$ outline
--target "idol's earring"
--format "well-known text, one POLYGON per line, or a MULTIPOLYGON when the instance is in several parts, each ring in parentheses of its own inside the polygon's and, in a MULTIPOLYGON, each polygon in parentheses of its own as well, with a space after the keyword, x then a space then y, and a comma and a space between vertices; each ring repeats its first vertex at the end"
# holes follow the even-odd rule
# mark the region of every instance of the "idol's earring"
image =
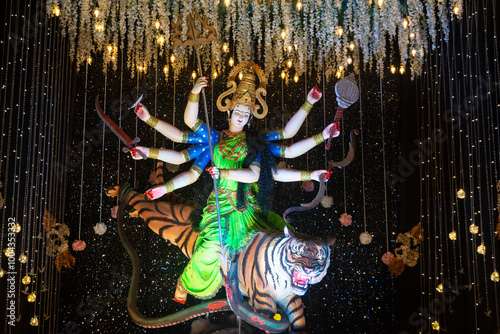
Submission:
POLYGON ((230 112, 231 111, 227 110, 227 121, 230 122, 231 117, 230 116, 230 112))

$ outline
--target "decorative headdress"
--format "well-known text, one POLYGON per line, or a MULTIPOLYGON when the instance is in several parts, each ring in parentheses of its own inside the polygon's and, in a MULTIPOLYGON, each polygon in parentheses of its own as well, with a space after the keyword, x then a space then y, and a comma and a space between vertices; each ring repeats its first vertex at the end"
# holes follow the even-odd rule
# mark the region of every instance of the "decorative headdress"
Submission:
POLYGON ((252 113, 256 118, 261 119, 265 117, 269 111, 266 103, 262 97, 266 95, 266 79, 263 71, 257 64, 249 62, 243 62, 235 67, 230 73, 227 85, 229 89, 221 94, 217 100, 217 106, 220 111, 224 112, 230 109, 233 109, 235 105, 239 104, 247 106, 250 108, 252 113), (225 99, 225 106, 221 105, 224 98, 233 93, 234 93, 232 100, 225 99), (236 77, 240 72, 242 72, 242 77, 238 85, 236 83, 236 77), (257 89, 255 89, 256 85, 254 71, 259 79, 259 85, 257 89), (262 106, 262 112, 258 112, 261 107, 256 104, 256 98, 262 106))

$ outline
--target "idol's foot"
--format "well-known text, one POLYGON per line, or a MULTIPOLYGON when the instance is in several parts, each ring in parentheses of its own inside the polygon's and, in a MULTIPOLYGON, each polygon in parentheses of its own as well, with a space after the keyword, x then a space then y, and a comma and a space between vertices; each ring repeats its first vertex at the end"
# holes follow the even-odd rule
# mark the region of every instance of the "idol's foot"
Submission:
POLYGON ((186 291, 181 287, 179 283, 177 283, 174 299, 174 301, 179 302, 177 303, 185 304, 186 302, 187 295, 187 291, 186 291))

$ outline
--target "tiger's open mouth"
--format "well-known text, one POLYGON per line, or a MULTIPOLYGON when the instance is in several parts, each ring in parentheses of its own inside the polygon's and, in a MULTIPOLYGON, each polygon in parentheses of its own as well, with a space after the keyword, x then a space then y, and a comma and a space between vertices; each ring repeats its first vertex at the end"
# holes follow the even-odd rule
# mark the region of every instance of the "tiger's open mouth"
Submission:
POLYGON ((303 274, 302 274, 294 270, 293 275, 293 281, 294 285, 298 286, 302 288, 307 288, 309 281, 314 277, 303 274))

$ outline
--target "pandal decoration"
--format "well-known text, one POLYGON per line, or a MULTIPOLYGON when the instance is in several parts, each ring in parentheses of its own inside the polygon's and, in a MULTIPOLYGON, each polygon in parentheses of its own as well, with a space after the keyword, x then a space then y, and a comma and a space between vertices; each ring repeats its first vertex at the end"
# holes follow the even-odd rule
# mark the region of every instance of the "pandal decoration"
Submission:
MULTIPOLYGON (((400 243, 402 245, 395 249, 394 252, 395 256, 390 258, 390 262, 388 264, 388 269, 392 276, 398 276, 405 270, 405 266, 414 267, 418 263, 419 253, 419 245, 423 240, 423 230, 420 222, 415 226, 414 226, 410 232, 400 233, 396 239, 396 243, 400 243)), ((383 257, 383 261, 384 263, 388 262, 383 257)), ((386 254, 383 255, 387 258, 386 254)))
MULTIPOLYGON (((79 66, 85 63, 91 63, 93 54, 103 54, 106 69, 108 64, 116 70, 119 51, 126 53, 126 65, 133 73, 144 72, 158 58, 168 60, 174 54, 171 64, 175 76, 189 65, 190 48, 173 48, 172 39, 173 32, 172 21, 182 22, 181 37, 186 38, 187 18, 195 9, 210 27, 214 27, 220 39, 201 49, 204 65, 210 64, 213 58, 215 69, 219 73, 225 69, 229 48, 234 50, 233 58, 263 63, 267 76, 281 69, 286 62, 291 61, 298 76, 314 68, 324 68, 327 80, 340 76, 350 66, 358 73, 361 62, 380 71, 387 66, 387 58, 394 62, 395 67, 404 69, 409 64, 412 76, 419 75, 422 71, 425 55, 436 47, 436 41, 439 35, 448 40, 452 21, 461 19, 463 11, 463 0, 412 0, 338 1, 300 0, 299 4, 295 1, 248 0, 236 1, 161 0, 141 1, 99 1, 89 0, 47 0, 46 5, 47 14, 56 18, 69 42, 70 54, 79 66)), ((203 25, 197 27, 204 33, 203 25)))
POLYGON ((45 211, 43 219, 44 228, 46 232, 46 251, 47 255, 54 258, 57 271, 60 272, 63 267, 70 269, 72 269, 75 263, 75 259, 69 250, 68 246, 68 242, 66 238, 70 234, 70 230, 66 224, 58 223, 51 213, 49 211, 45 211))

